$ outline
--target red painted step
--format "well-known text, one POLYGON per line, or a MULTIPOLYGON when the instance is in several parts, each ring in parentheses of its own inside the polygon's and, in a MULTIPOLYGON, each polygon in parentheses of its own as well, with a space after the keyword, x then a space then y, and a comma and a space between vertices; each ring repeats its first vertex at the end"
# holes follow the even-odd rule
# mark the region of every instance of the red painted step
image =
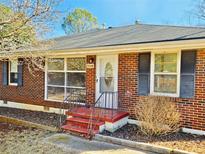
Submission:
POLYGON ((67 115, 70 116, 66 121, 66 125, 63 126, 62 129, 76 134, 76 133, 82 135, 90 135, 90 131, 92 132, 92 136, 93 135, 100 132, 100 126, 104 125, 106 121, 107 122, 115 122, 129 115, 129 113, 117 110, 106 109, 98 108, 92 109, 94 108, 82 107, 77 107, 66 112, 67 115))
MULTIPOLYGON (((97 108, 95 109, 95 113, 92 117, 92 119, 95 119, 103 121, 111 122, 115 122, 127 116, 129 116, 129 113, 127 112, 120 111, 116 110, 104 109, 97 108)), ((79 108, 75 108, 72 110, 65 113, 69 116, 77 117, 90 119, 89 118, 91 117, 92 110, 90 108, 82 107, 77 107, 79 108)))
POLYGON ((84 128, 88 128, 89 124, 92 123, 92 128, 94 128, 99 129, 100 127, 101 126, 105 124, 105 122, 93 120, 87 119, 76 117, 70 117, 72 118, 67 118, 66 124, 69 124, 76 125, 80 126, 84 128))
MULTIPOLYGON (((89 134, 89 130, 85 128, 80 127, 73 125, 70 124, 62 126, 62 129, 66 130, 64 131, 68 131, 72 132, 86 135, 89 134)), ((99 133, 99 131, 97 130, 92 130, 92 133, 95 134, 99 133)))

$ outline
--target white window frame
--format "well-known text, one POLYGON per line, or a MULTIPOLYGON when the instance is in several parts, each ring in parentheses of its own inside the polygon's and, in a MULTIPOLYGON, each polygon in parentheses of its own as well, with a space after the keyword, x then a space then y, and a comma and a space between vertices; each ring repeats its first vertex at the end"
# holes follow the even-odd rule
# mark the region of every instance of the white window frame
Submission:
POLYGON ((48 98, 48 86, 55 87, 60 87, 64 88, 64 99, 65 99, 67 91, 67 87, 68 88, 85 89, 85 87, 79 87, 71 86, 67 86, 67 73, 72 72, 81 72, 86 74, 86 69, 85 67, 85 71, 68 71, 67 68, 67 59, 70 58, 85 58, 85 66, 86 64, 86 56, 66 56, 62 57, 58 56, 53 56, 55 57, 46 57, 45 62, 46 60, 45 67, 45 85, 44 100, 48 101, 61 102, 63 101, 51 99, 48 98), (64 85, 54 85, 48 84, 47 80, 48 74, 49 72, 53 72, 53 73, 57 72, 61 72, 64 73, 64 85), (48 59, 52 59, 53 58, 60 58, 64 59, 64 70, 48 70, 48 59))
MULTIPOLYGON (((181 62, 181 51, 179 50, 166 50, 166 49, 163 51, 152 51, 151 54, 151 61, 150 66, 151 70, 150 87, 150 95, 162 96, 175 97, 179 97, 180 95, 180 78, 181 62), (169 53, 177 53, 177 73, 173 73, 175 75, 177 75, 177 86, 176 93, 172 94, 174 93, 166 93, 154 92, 154 79, 155 71, 154 73, 155 65, 155 54, 167 54, 169 53)), ((166 73, 160 73, 161 74, 165 74, 166 76, 166 73)), ((172 73, 168 73, 167 74, 171 75, 172 73)))
POLYGON ((8 81, 9 85, 16 86, 19 84, 17 83, 11 83, 10 78, 11 80, 11 61, 15 61, 13 60, 17 61, 17 75, 18 73, 18 60, 16 59, 12 60, 9 60, 8 73, 8 77, 9 83, 8 81))

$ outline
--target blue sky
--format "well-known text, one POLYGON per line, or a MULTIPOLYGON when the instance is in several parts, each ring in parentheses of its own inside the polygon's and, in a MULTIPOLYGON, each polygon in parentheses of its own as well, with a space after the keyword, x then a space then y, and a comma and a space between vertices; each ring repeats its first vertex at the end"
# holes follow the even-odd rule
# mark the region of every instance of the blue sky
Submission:
POLYGON ((160 24, 183 25, 198 25, 199 23, 198 19, 192 15, 195 10, 198 0, 65 0, 58 6, 58 10, 62 11, 62 16, 58 22, 56 22, 54 26, 55 28, 47 37, 55 37, 64 35, 64 32, 61 27, 62 19, 67 13, 75 8, 85 8, 97 17, 100 24, 105 23, 107 27, 112 26, 121 26, 126 25, 133 24, 135 20, 139 20, 141 23, 156 24, 160 24))

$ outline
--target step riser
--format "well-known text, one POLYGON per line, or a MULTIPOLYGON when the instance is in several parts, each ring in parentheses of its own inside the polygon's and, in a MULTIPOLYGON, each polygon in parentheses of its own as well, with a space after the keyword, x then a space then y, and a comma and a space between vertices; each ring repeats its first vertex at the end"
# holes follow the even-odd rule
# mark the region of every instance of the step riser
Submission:
POLYGON ((90 134, 96 134, 96 132, 102 132, 103 130, 107 130, 111 132, 113 132, 127 123, 127 121, 129 114, 130 113, 116 110, 112 110, 100 108, 95 108, 93 111, 93 108, 89 108, 81 106, 82 107, 77 107, 72 109, 72 110, 67 111, 66 114, 68 117, 67 122, 66 120, 66 125, 61 128, 64 129, 66 131, 72 132, 80 134, 87 134, 93 136, 90 134), (90 133, 89 127, 92 129, 90 133), (91 125, 90 123, 91 121, 92 125, 93 126, 88 126, 91 125), (91 120, 92 118, 92 122, 91 120))
MULTIPOLYGON (((87 127, 91 124, 86 123, 84 123, 73 121, 66 121, 66 125, 70 124, 73 125, 78 126, 82 128, 89 128, 87 127)), ((100 126, 92 124, 92 130, 94 127, 95 130, 99 130, 100 126)))
MULTIPOLYGON (((66 125, 61 128, 66 132, 78 134, 81 135, 79 134, 85 135, 89 135, 89 130, 80 128, 78 127, 76 127, 72 125, 66 125)), ((97 130, 92 130, 92 133, 96 134, 100 131, 97 130)))
MULTIPOLYGON (((91 135, 87 132, 81 132, 70 130, 63 130, 66 132, 71 133, 81 136, 91 135)), ((94 132, 94 134, 97 134, 99 132, 94 132)))
POLYGON ((91 117, 90 115, 84 115, 73 113, 68 113, 67 116, 71 116, 76 117, 89 119, 92 118, 94 120, 100 121, 104 121, 105 123, 105 118, 104 117, 94 116, 91 117))

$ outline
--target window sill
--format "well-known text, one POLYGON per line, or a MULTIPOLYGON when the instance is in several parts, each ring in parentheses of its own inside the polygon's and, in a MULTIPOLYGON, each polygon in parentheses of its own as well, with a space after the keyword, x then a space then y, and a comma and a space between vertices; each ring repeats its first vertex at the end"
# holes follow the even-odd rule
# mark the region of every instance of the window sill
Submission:
MULTIPOLYGON (((63 103, 64 101, 65 100, 62 101, 58 100, 44 99, 44 101, 48 101, 53 102, 63 103)), ((73 102, 73 104, 84 105, 87 103, 76 102, 73 102)))
POLYGON ((44 101, 48 101, 61 103, 64 101, 62 100, 63 101, 57 100, 45 99, 44 100, 44 101))
POLYGON ((150 96, 159 96, 170 97, 179 98, 179 95, 178 94, 174 94, 164 93, 150 93, 150 96))
POLYGON ((16 83, 9 83, 8 86, 18 86, 18 84, 16 83))

